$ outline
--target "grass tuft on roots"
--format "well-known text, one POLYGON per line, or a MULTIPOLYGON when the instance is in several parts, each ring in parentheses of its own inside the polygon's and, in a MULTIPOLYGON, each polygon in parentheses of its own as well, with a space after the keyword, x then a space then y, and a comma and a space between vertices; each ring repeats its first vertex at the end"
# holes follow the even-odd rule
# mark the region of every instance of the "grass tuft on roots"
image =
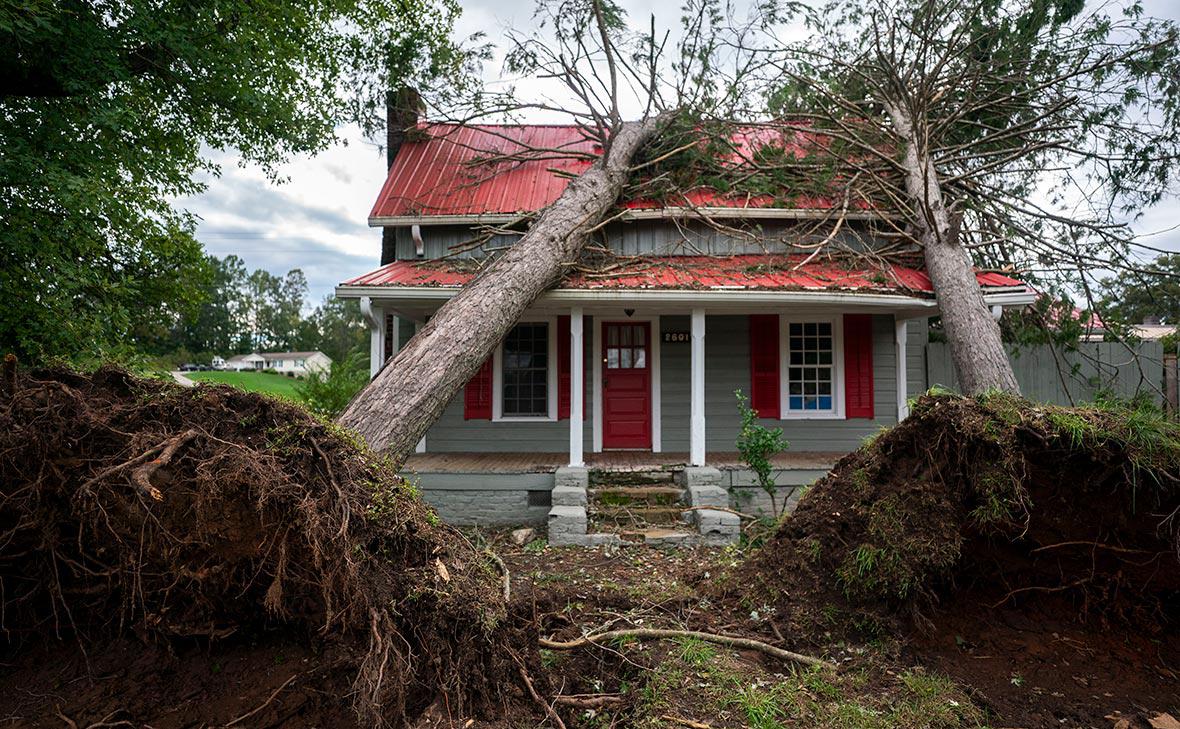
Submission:
POLYGON ((832 628, 832 615, 840 615, 849 628, 896 618, 921 618, 945 592, 967 583, 991 593, 997 603, 1036 599, 1040 595, 1075 595, 1081 612, 1152 622, 1155 630, 1168 620, 1160 606, 1180 587, 1180 543, 1177 538, 1180 506, 1180 426, 1156 410, 1108 404, 1077 408, 1037 405, 1010 394, 992 393, 973 398, 939 392, 919 398, 905 422, 881 434, 841 460, 829 475, 817 482, 770 539, 720 584, 721 597, 775 605, 795 623, 832 628), (838 606, 828 613, 816 612, 815 605, 838 606))

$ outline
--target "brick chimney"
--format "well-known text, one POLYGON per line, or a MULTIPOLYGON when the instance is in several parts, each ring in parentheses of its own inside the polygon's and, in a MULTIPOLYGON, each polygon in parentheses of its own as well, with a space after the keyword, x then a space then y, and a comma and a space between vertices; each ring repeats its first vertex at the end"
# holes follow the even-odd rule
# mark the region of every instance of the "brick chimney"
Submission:
MULTIPOLYGON (((387 92, 387 115, 386 148, 387 170, 392 167, 400 148, 408 136, 408 132, 415 127, 424 111, 424 106, 419 93, 411 87, 403 86, 387 92)), ((381 266, 396 260, 396 247, 395 230, 391 227, 382 227, 381 266)))

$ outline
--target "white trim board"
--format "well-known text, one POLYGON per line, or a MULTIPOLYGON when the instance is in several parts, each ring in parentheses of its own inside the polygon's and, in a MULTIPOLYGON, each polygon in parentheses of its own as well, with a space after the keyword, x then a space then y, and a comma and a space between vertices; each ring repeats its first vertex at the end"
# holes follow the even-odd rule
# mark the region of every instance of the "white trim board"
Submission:
MULTIPOLYGON (((650 310, 654 306, 666 305, 691 308, 695 304, 720 314, 718 307, 731 306, 737 311, 747 311, 752 307, 762 307, 771 310, 785 306, 842 306, 842 312, 862 311, 866 313, 883 309, 911 318, 937 315, 939 308, 935 298, 921 298, 899 294, 861 293, 834 291, 784 291, 717 289, 708 290, 652 289, 556 289, 544 293, 537 303, 541 306, 550 305, 563 310, 576 303, 585 304, 587 313, 592 313, 591 305, 632 305, 650 310)), ((339 285, 334 292, 338 298, 371 297, 375 302, 389 300, 430 305, 443 303, 457 294, 461 287, 427 287, 339 285)), ((1021 306, 1035 302, 1037 294, 1024 289, 1003 289, 983 293, 986 305, 1021 306)))

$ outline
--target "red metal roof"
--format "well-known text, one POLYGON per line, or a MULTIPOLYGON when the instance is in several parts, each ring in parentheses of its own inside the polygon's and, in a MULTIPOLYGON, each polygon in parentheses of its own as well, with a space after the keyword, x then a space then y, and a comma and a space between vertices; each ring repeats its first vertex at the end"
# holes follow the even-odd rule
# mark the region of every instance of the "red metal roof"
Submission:
MULTIPOLYGON (((933 286, 925 271, 895 264, 882 267, 851 266, 846 262, 811 261, 805 264, 802 256, 739 255, 726 257, 684 256, 644 257, 604 274, 571 272, 557 288, 601 290, 617 289, 762 290, 805 290, 860 291, 879 293, 933 294, 933 286)), ((435 288, 458 288, 472 279, 476 273, 461 261, 397 261, 345 282, 343 286, 389 286, 435 288)), ((1022 282, 998 273, 978 272, 977 279, 983 287, 1025 287, 1022 282)))
MULTIPOLYGON (((430 124, 420 126, 415 137, 402 145, 371 212, 370 218, 531 213, 552 203, 564 190, 571 174, 579 174, 592 163, 583 155, 598 155, 602 151, 576 125, 480 125, 430 124), (496 160, 497 156, 527 153, 536 158, 525 161, 496 160)), ((800 157, 825 147, 828 140, 797 125, 748 126, 733 132, 728 163, 738 166, 753 160, 756 151, 770 145, 781 147, 785 153, 800 157)), ((622 206, 632 209, 654 209, 671 206, 754 208, 782 207, 782 197, 721 194, 708 187, 686 190, 680 199, 659 201, 647 199, 623 201, 622 206)), ((827 209, 833 207, 832 199, 802 194, 795 196, 791 206, 797 209, 827 209)), ((864 202, 854 201, 854 207, 865 207, 864 202)))

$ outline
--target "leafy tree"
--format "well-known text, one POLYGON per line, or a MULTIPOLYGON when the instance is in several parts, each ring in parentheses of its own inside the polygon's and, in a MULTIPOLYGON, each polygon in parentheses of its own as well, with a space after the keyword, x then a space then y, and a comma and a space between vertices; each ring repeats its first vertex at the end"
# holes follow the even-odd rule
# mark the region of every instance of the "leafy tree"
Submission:
POLYGON ((1138 2, 1103 3, 1089 7, 1081 0, 840 0, 812 12, 797 2, 769 3, 761 40, 737 32, 732 43, 736 53, 765 69, 772 112, 801 117, 810 130, 823 130, 840 165, 832 179, 845 182, 845 200, 873 203, 895 215, 889 236, 920 247, 940 302, 942 318, 960 381, 968 392, 1018 389, 995 323, 988 315, 968 262, 1029 271, 1044 281, 1067 279, 1085 291, 1099 270, 1134 267, 1138 251, 1126 218, 1167 195, 1180 158, 1180 59, 1175 52, 1180 33, 1174 23, 1145 16, 1138 2), (774 36, 783 11, 802 12, 810 31, 800 43, 782 43, 774 36))
POLYGON ((155 334, 199 304, 199 290, 208 271, 189 216, 172 208, 168 200, 202 190, 193 173, 218 171, 202 150, 237 149, 245 163, 258 163, 276 179, 278 167, 293 154, 318 152, 334 142, 337 125, 354 121, 370 132, 382 124, 378 111, 391 87, 410 79, 428 89, 460 76, 472 57, 449 42, 448 33, 458 12, 457 0, 277 0, 263 4, 238 0, 196 0, 160 3, 147 0, 0 0, 0 257, 0 346, 26 358, 76 353, 155 334))
POLYGON ((1180 323, 1180 254, 1173 253, 1158 256, 1152 265, 1143 269, 1126 270, 1102 281, 1099 287, 1101 295, 1101 310, 1105 319, 1113 319, 1132 324, 1142 323, 1147 317, 1158 317, 1162 323, 1175 325, 1180 323))
POLYGON ((296 390, 300 398, 313 412, 326 417, 334 417, 344 410, 352 398, 369 382, 368 355, 357 350, 340 359, 334 360, 329 370, 312 371, 296 385, 296 390))
POLYGON ((230 255, 220 259, 211 255, 208 260, 212 275, 202 291, 202 301, 192 315, 181 317, 174 340, 177 345, 194 352, 238 353, 242 348, 242 333, 246 304, 244 290, 248 275, 244 262, 236 256, 230 255))
POLYGON ((359 303, 356 299, 347 300, 329 296, 302 322, 297 350, 321 350, 334 361, 340 361, 354 352, 364 353, 366 372, 368 365, 367 357, 369 338, 369 332, 360 311, 359 303))

